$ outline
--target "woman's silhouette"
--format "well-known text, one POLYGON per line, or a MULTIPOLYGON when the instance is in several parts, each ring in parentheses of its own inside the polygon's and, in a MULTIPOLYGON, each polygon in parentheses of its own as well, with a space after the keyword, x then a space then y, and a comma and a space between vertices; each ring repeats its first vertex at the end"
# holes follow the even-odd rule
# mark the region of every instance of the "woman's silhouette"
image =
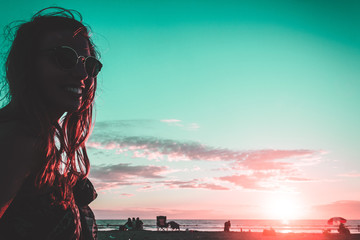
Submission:
POLYGON ((92 126, 92 114, 98 73, 103 65, 98 60, 94 45, 89 36, 89 29, 83 24, 81 15, 77 11, 54 7, 41 10, 35 14, 30 21, 20 24, 15 28, 9 28, 10 32, 15 29, 14 37, 5 63, 6 81, 8 89, 8 104, 0 110, 0 151, 1 155, 0 180, 0 239, 11 239, 91 239, 96 238, 84 219, 94 217, 87 205, 96 197, 96 193, 87 178, 90 166, 85 144, 92 126))

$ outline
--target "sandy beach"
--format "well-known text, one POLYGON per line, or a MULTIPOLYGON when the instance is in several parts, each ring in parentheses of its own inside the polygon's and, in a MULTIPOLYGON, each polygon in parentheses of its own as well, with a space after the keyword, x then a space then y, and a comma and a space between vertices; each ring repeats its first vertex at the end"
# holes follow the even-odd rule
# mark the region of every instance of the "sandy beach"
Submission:
POLYGON ((335 233, 330 234, 312 233, 278 233, 274 236, 265 236, 261 233, 255 232, 250 233, 248 232, 188 232, 182 231, 178 232, 168 231, 134 231, 122 232, 113 230, 115 231, 102 231, 98 232, 98 239, 101 240, 169 240, 356 240, 354 239, 360 240, 360 234, 353 234, 349 236, 346 236, 335 233))

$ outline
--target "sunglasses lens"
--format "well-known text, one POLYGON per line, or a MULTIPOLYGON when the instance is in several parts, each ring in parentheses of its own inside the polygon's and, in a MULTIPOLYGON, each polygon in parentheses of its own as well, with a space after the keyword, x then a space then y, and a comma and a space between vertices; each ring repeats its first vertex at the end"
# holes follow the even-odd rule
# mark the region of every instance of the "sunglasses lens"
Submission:
POLYGON ((58 47, 60 48, 56 48, 55 53, 56 58, 60 66, 65 69, 70 69, 77 65, 77 55, 72 49, 63 47, 58 47))
POLYGON ((92 57, 88 57, 85 64, 86 70, 89 76, 92 77, 96 77, 97 75, 100 71, 102 67, 102 64, 96 58, 92 57))
MULTIPOLYGON (((78 61, 78 56, 74 49, 73 51, 70 47, 62 46, 60 47, 55 48, 55 56, 58 63, 63 69, 71 69, 75 67, 77 65, 78 61)), ((85 62, 85 66, 87 74, 91 77, 96 77, 97 75, 100 71, 102 67, 102 65, 99 60, 98 60, 94 57, 90 56, 86 58, 85 62)))

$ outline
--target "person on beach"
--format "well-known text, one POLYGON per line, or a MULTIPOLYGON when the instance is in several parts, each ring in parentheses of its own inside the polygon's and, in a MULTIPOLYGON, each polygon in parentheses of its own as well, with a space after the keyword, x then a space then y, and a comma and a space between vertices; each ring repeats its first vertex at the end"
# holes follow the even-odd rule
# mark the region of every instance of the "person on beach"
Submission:
POLYGON ((4 68, 6 75, 3 89, 8 89, 7 105, 0 110, 0 146, 1 158, 0 179, 0 239, 49 239, 53 240, 96 239, 95 218, 88 204, 96 198, 97 194, 87 177, 90 166, 85 144, 92 127, 92 115, 98 74, 102 67, 93 44, 89 36, 89 30, 82 22, 82 18, 79 12, 58 7, 51 7, 39 11, 27 22, 23 22, 14 27, 8 26, 8 34, 12 36, 12 43, 8 52, 4 68))
POLYGON ((124 224, 126 225, 124 225, 127 230, 133 230, 133 224, 131 218, 128 218, 127 222, 124 224))
POLYGON ((136 227, 136 220, 134 216, 132 219, 132 225, 135 231, 136 227))
POLYGON ((227 220, 224 224, 224 232, 229 232, 230 230, 231 225, 230 220, 228 222, 227 220))
POLYGON ((135 229, 138 230, 143 230, 143 222, 138 218, 140 217, 137 217, 135 223, 135 229))
POLYGON ((345 226, 343 223, 340 223, 338 230, 338 231, 340 234, 349 235, 350 233, 349 229, 346 227, 345 226))

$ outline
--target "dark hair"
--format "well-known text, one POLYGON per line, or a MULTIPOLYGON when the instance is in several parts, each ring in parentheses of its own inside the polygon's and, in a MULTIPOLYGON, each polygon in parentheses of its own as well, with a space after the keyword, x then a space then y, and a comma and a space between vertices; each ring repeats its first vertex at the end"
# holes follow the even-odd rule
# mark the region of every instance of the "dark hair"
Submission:
POLYGON ((92 115, 96 85, 96 77, 94 83, 86 85, 82 103, 79 109, 74 112, 67 112, 60 121, 53 122, 46 113, 44 104, 41 99, 37 96, 34 75, 34 61, 32 60, 39 50, 41 39, 49 33, 67 30, 73 31, 76 34, 82 34, 88 42, 90 47, 90 54, 95 57, 98 55, 92 42, 89 35, 89 28, 82 23, 82 17, 80 13, 74 10, 65 9, 60 7, 49 7, 38 12, 27 22, 23 22, 15 27, 12 27, 10 32, 15 32, 5 65, 6 79, 9 88, 8 101, 15 101, 21 109, 29 118, 34 120, 33 126, 36 125, 37 135, 42 140, 41 147, 44 151, 45 160, 42 164, 40 171, 36 175, 36 186, 41 187, 49 186, 54 188, 56 193, 52 195, 55 204, 59 204, 66 208, 74 202, 73 195, 71 189, 79 178, 83 178, 88 175, 90 166, 85 144, 91 130, 92 124, 92 115))

